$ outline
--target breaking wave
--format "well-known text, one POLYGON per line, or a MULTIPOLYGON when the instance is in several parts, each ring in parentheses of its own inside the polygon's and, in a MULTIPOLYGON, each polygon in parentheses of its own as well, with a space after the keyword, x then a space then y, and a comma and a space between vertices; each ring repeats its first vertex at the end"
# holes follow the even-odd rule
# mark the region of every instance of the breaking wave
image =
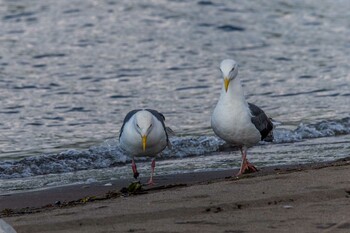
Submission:
POLYGON ((338 120, 334 120, 332 121, 328 120, 313 124, 306 124, 300 123, 298 127, 294 130, 280 129, 277 128, 274 132, 274 143, 281 143, 301 141, 301 140, 306 139, 325 137, 335 136, 349 134, 350 132, 350 117, 349 117, 338 120))
MULTIPOLYGON (((67 150, 57 154, 45 154, 38 156, 32 156, 18 160, 6 160, 0 162, 0 178, 4 179, 8 179, 25 177, 55 173, 61 173, 72 172, 82 170, 107 168, 111 167, 120 166, 130 162, 131 158, 119 147, 119 143, 117 139, 108 139, 102 143, 85 150, 67 150)), ((284 129, 283 126, 278 126, 274 131, 274 141, 266 143, 290 143, 300 141, 306 139, 350 134, 350 118, 343 118, 345 119, 330 121, 324 121, 314 124, 305 124, 301 123, 295 130, 284 129)), ((172 148, 164 150, 161 155, 162 159, 173 158, 179 158, 204 155, 223 150, 224 141, 214 136, 188 136, 184 137, 171 137, 172 148)))

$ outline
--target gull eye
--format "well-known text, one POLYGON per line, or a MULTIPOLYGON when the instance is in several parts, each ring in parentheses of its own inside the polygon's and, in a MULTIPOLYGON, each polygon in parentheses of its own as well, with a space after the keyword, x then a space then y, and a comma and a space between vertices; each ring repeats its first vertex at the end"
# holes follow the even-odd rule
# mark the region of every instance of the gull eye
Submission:
POLYGON ((137 124, 135 125, 139 128, 141 127, 137 124))
POLYGON ((235 68, 234 66, 231 70, 231 72, 235 70, 235 68))

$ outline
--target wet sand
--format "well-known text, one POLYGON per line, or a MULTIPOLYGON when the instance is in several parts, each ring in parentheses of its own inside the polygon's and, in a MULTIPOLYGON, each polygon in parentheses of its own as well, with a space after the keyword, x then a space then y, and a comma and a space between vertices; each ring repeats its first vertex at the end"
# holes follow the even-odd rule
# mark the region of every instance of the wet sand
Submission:
POLYGON ((119 188, 126 185, 128 181, 113 184, 109 187, 102 184, 94 184, 88 187, 72 186, 49 190, 1 197, 1 205, 7 205, 6 209, 2 208, 1 214, 4 220, 11 224, 19 233, 24 232, 237 232, 350 232, 350 158, 330 163, 283 167, 263 168, 257 173, 245 175, 239 179, 227 178, 234 171, 227 171, 180 175, 175 177, 158 177, 159 185, 151 189, 147 188, 136 194, 121 193, 119 188), (51 201, 57 199, 60 194, 63 199, 56 205, 51 201), (71 198, 82 198, 75 200, 71 198))

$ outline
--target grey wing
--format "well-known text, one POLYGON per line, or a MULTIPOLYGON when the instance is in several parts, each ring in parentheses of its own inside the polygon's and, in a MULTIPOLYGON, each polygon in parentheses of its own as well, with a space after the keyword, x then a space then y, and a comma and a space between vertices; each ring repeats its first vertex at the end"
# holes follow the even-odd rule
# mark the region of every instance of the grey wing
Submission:
POLYGON ((145 109, 150 112, 161 122, 166 135, 168 145, 169 144, 170 144, 169 138, 168 135, 167 129, 164 122, 165 120, 165 118, 163 114, 155 110, 151 109, 145 109))
POLYGON ((142 109, 137 109, 133 110, 128 113, 127 114, 124 119, 123 124, 120 130, 119 138, 120 138, 123 132, 124 127, 126 123, 127 122, 128 122, 133 115, 137 112, 141 110, 142 109))
POLYGON ((261 135, 261 140, 262 140, 267 137, 272 130, 273 128, 273 124, 271 121, 264 112, 264 111, 255 105, 250 103, 248 103, 250 111, 252 115, 251 121, 259 131, 261 135))

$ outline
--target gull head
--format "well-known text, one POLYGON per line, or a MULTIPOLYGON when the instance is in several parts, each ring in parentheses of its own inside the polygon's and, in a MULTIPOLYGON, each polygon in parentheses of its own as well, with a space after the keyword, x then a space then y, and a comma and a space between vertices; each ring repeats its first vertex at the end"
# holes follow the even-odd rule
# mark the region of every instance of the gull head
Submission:
POLYGON ((140 135, 142 140, 142 144, 143 150, 144 152, 146 149, 147 141, 147 137, 151 130, 152 130, 153 124, 153 118, 152 114, 148 111, 144 110, 140 110, 142 111, 138 111, 135 115, 134 121, 135 125, 134 125, 137 131, 140 135))
POLYGON ((222 61, 220 65, 220 69, 223 75, 224 79, 224 83, 225 91, 227 92, 230 82, 231 81, 237 76, 238 72, 238 65, 234 60, 230 59, 226 59, 222 61))

